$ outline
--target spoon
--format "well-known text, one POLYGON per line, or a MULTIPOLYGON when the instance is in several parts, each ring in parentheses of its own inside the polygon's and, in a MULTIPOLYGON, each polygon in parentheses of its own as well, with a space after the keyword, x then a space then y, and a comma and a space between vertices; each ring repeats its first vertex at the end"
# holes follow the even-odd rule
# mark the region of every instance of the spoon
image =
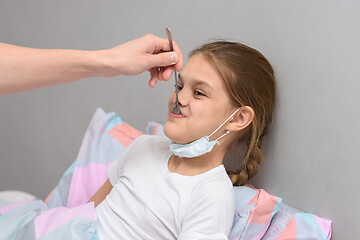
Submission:
MULTIPOLYGON (((178 94, 177 73, 175 69, 174 68, 175 82, 175 87, 176 97, 176 101, 172 108, 172 113, 177 115, 181 115, 181 111, 178 105, 178 94)), ((170 46, 170 51, 173 51, 173 46, 171 33, 169 28, 166 28, 166 31, 170 46)))

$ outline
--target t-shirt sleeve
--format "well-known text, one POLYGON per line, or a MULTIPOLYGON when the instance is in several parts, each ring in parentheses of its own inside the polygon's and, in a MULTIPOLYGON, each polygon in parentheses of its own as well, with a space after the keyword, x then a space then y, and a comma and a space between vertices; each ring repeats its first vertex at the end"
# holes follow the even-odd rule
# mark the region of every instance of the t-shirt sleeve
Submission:
POLYGON ((123 153, 120 157, 113 161, 108 167, 108 177, 111 184, 113 186, 115 185, 122 174, 123 169, 127 158, 128 153, 131 151, 135 148, 136 150, 136 146, 140 140, 141 136, 137 138, 136 138, 123 153))
POLYGON ((108 177, 111 184, 113 186, 115 185, 121 175, 123 168, 124 163, 124 159, 126 159, 126 155, 127 151, 126 150, 123 154, 108 166, 108 177))
POLYGON ((233 222, 235 210, 235 196, 233 188, 231 184, 227 182, 213 182, 205 185, 196 193, 190 198, 183 218, 181 232, 177 240, 228 240, 228 235, 230 232, 233 222))

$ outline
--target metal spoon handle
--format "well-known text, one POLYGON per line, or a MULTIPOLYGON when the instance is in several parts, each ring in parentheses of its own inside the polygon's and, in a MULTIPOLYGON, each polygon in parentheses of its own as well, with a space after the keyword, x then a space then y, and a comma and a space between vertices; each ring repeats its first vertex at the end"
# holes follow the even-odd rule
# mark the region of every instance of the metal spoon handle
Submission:
POLYGON ((176 100, 176 106, 178 106, 178 82, 177 84, 178 80, 177 74, 176 70, 174 70, 175 78, 175 86, 176 100))
POLYGON ((173 51, 173 44, 171 32, 169 28, 166 28, 166 32, 169 42, 170 47, 170 51, 173 51))
MULTIPOLYGON (((172 113, 181 115, 180 107, 179 109, 178 105, 178 85, 177 81, 178 81, 177 77, 177 73, 175 69, 174 68, 175 80, 175 86, 176 100, 175 104, 172 109, 172 113)), ((170 51, 173 51, 173 44, 171 32, 169 28, 166 28, 166 32, 169 42, 170 47, 170 51)))

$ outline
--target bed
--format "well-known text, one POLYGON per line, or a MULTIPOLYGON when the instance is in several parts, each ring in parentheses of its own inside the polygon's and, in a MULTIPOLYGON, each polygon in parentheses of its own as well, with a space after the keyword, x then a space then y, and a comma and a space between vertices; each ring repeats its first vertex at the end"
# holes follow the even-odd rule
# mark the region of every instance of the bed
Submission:
MULTIPOLYGON (((144 134, 164 136, 162 124, 150 121, 144 131, 139 131, 123 121, 118 114, 113 112, 107 113, 102 109, 98 108, 92 118, 81 145, 77 158, 65 172, 57 184, 44 201, 26 193, 15 191, 0 192, 0 239, 87 239, 92 240, 96 239, 96 222, 97 216, 92 203, 86 203, 90 198, 107 179, 107 168, 109 164, 119 157, 135 138, 144 134)), ((325 219, 310 213, 306 213, 284 203, 280 197, 274 196, 261 189, 248 185, 246 186, 233 187, 236 195, 236 210, 232 229, 229 235, 230 240, 247 239, 251 240, 264 239, 295 239, 299 240, 322 239, 327 240, 331 238, 331 220, 325 219)))

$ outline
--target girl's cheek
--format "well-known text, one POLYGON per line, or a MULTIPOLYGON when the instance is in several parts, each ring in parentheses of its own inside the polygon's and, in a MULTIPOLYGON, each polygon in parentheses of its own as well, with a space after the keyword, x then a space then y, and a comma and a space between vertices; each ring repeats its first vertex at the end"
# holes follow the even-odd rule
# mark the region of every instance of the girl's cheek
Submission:
POLYGON ((175 103, 176 95, 175 93, 172 93, 169 99, 170 103, 174 104, 175 103))
POLYGON ((170 106, 172 104, 174 96, 174 94, 175 93, 171 94, 168 100, 168 105, 170 106))

